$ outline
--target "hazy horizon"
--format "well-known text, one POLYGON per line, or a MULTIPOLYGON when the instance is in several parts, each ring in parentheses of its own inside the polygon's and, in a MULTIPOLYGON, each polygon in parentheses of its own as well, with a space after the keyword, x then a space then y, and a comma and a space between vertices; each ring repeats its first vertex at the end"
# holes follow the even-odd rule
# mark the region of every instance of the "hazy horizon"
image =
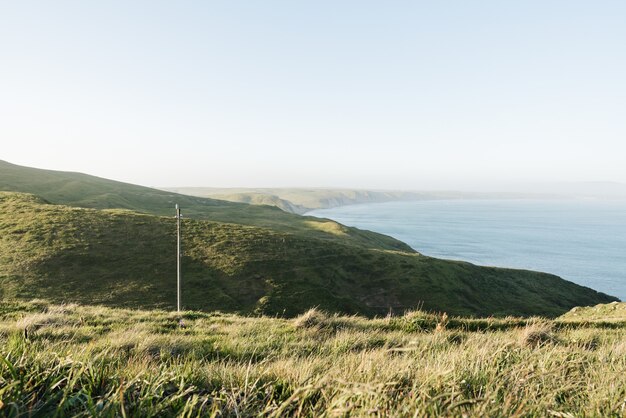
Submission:
MULTIPOLYGON (((569 196, 626 199, 626 183, 594 181, 571 182, 501 183, 484 184, 473 187, 445 187, 437 188, 433 187, 415 188, 390 188, 306 185, 287 186, 273 185, 254 186, 238 185, 234 186, 198 185, 193 186, 185 185, 159 185, 135 183, 127 179, 108 177, 103 178, 164 190, 176 191, 184 193, 185 189, 209 189, 237 192, 272 190, 349 190, 426 193, 430 192, 471 193, 504 193, 524 195, 569 196)), ((33 167, 33 168, 50 170, 50 167, 33 167)), ((96 175, 89 172, 79 172, 88 175, 96 175)), ((15 164, 15 162, 3 160, 11 164, 15 164)), ((57 171, 74 171, 61 169, 57 171)))
POLYGON ((626 3, 567 1, 507 3, 493 1, 420 4, 398 1, 381 3, 364 1, 299 3, 272 1, 259 3, 150 1, 90 3, 76 1, 40 2, 10 2, 0 6, 0 95, 2 159, 21 165, 84 173, 154 187, 299 187, 413 190, 516 191, 515 187, 601 181, 625 184, 626 126, 626 48, 626 3))
POLYGON ((591 181, 583 182, 559 182, 525 183, 483 184, 474 188, 430 188, 414 189, 351 187, 340 187, 308 186, 307 185, 286 187, 274 186, 249 187, 243 186, 222 187, 214 186, 187 186, 183 185, 173 186, 153 186, 156 188, 173 190, 178 189, 205 189, 228 190, 265 190, 284 189, 339 190, 368 190, 373 191, 438 192, 445 191, 456 192, 499 193, 533 193, 546 194, 561 193, 566 194, 587 193, 591 191, 595 191, 599 194, 605 194, 609 195, 615 193, 626 196, 626 183, 614 182, 591 181))

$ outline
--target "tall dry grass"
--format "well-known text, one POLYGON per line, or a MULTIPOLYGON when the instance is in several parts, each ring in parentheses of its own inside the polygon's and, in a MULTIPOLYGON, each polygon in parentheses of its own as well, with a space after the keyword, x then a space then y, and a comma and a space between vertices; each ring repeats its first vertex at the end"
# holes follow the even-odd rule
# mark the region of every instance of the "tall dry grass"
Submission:
POLYGON ((5 311, 0 323, 0 414, 7 416, 234 416, 576 416, 624 416, 626 412, 626 328, 597 328, 590 324, 563 326, 553 321, 510 319, 510 325, 485 326, 490 320, 473 321, 414 312, 404 317, 391 317, 369 320, 357 317, 339 317, 314 310, 294 320, 187 312, 180 316, 162 311, 139 311, 78 306, 51 306, 22 304, 5 311))

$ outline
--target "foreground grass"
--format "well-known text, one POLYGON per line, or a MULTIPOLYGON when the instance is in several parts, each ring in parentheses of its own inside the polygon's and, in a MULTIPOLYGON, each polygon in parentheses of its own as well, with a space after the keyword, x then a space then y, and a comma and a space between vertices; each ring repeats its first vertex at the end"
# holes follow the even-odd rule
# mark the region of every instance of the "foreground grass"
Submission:
POLYGON ((314 310, 294 319, 247 317, 216 313, 185 312, 179 316, 165 311, 140 311, 71 305, 52 305, 36 302, 0 303, 0 415, 67 416, 350 416, 624 416, 626 412, 626 328, 624 322, 550 321, 538 318, 466 319, 413 312, 403 316, 371 319, 327 315, 314 310))

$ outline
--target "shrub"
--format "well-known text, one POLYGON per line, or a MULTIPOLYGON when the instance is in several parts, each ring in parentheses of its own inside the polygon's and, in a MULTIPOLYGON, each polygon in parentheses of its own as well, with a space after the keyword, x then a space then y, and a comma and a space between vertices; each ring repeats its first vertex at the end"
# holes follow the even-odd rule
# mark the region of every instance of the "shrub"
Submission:
POLYGON ((294 326, 297 328, 309 328, 322 327, 328 324, 330 318, 325 312, 321 311, 316 308, 312 308, 307 311, 293 320, 294 326))
POLYGON ((524 327, 520 335, 520 341, 523 346, 536 347, 558 342, 553 330, 553 325, 547 322, 533 322, 524 327))

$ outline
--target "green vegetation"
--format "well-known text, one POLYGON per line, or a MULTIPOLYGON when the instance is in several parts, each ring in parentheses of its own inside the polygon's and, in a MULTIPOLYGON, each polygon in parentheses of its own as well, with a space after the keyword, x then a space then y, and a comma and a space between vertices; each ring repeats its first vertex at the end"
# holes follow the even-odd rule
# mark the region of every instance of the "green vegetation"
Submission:
POLYGON ((175 298, 173 282, 175 271, 173 205, 179 202, 187 218, 184 222, 184 304, 188 309, 221 310, 232 312, 296 315, 314 306, 333 312, 368 315, 385 314, 392 310, 399 313, 417 307, 459 315, 558 315, 573 307, 608 302, 616 299, 548 274, 483 267, 421 256, 405 244, 388 236, 344 226, 333 221, 289 214, 271 206, 256 206, 181 195, 81 174, 35 169, 0 162, 0 189, 34 194, 0 192, 0 294, 4 298, 45 298, 55 302, 74 302, 150 308, 170 308, 175 298))
POLYGON ((560 317, 561 321, 576 322, 587 322, 611 324, 622 323, 626 324, 626 303, 613 302, 608 304, 601 304, 589 307, 576 307, 560 317))
POLYGON ((180 195, 79 174, 30 169, 0 162, 0 199, 0 416, 269 416, 510 416, 555 415, 623 416, 626 406, 626 325, 623 303, 575 309, 553 321, 531 315, 557 316, 576 306, 610 302, 616 299, 545 273, 482 267, 422 256, 394 238, 340 225, 334 221, 293 215, 269 206, 255 206, 180 195), (188 312, 171 313, 175 299, 175 228, 172 209, 175 202, 184 207, 183 305, 188 312))
POLYGON ((535 318, 475 319, 459 318, 414 311, 401 317, 369 318, 330 315, 314 310, 294 319, 237 316, 223 313, 144 311, 70 305, 50 305, 41 301, 0 303, 0 414, 7 417, 28 416, 234 416, 410 416, 491 416, 495 417, 548 416, 623 416, 626 411, 626 324, 607 328, 600 324, 535 318))
MULTIPOLYGON (((335 223, 314 218, 302 218, 302 224, 311 230, 310 234, 285 232, 267 228, 189 219, 183 220, 184 242, 183 302, 187 309, 294 316, 316 306, 328 311, 371 316, 402 312, 419 306, 428 311, 443 311, 456 315, 536 315, 557 316, 575 306, 609 302, 615 299, 545 273, 482 267, 467 263, 439 260, 410 252, 384 249, 384 245, 368 247, 369 237, 359 239, 359 232, 335 223)), ((175 225, 172 217, 159 217, 120 209, 98 210, 47 204, 33 195, 0 191, 0 290, 4 299, 44 298, 52 301, 148 308, 171 308, 175 300, 175 225)))
MULTIPOLYGON (((284 232, 323 239, 335 239, 335 237, 309 225, 309 221, 319 219, 299 216, 287 213, 272 206, 258 206, 183 195, 77 173, 37 169, 20 166, 0 161, 0 190, 34 194, 51 203, 86 208, 106 209, 121 208, 154 215, 172 216, 175 202, 181 206, 184 215, 190 218, 269 228, 275 231, 284 232)), ((390 237, 372 232, 346 227, 347 234, 341 241, 349 240, 354 244, 375 248, 408 251, 413 251, 408 245, 390 237)))

